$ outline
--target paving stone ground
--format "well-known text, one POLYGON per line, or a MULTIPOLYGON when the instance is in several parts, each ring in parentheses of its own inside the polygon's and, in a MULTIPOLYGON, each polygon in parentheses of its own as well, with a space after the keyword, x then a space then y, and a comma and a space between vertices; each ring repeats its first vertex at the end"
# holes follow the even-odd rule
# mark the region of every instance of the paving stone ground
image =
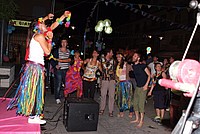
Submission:
MULTIPOLYGON (((109 117, 108 115, 108 111, 107 106, 104 114, 99 116, 97 131, 79 132, 67 132, 63 124, 63 107, 64 99, 63 99, 61 104, 56 104, 54 97, 48 90, 46 96, 45 101, 45 111, 44 109, 45 118, 52 118, 54 114, 55 115, 54 119, 50 120, 47 121, 47 124, 41 127, 42 131, 43 134, 158 134, 160 133, 165 134, 169 134, 171 133, 171 129, 164 124, 164 125, 160 126, 154 122, 153 123, 152 119, 155 115, 153 107, 153 103, 152 99, 149 99, 146 104, 145 111, 145 119, 144 124, 142 128, 136 128, 136 124, 132 124, 130 123, 131 119, 128 116, 128 111, 125 112, 125 116, 122 118, 117 117, 118 111, 118 109, 116 105, 115 106, 114 117, 109 117), (62 109, 61 110, 57 112, 58 109, 62 109)), ((95 95, 95 99, 98 103, 100 101, 100 97, 98 93, 96 93, 95 95)), ((169 112, 166 112, 165 118, 166 122, 169 122, 169 112)), ((134 119, 134 115, 133 117, 132 121, 134 119)))

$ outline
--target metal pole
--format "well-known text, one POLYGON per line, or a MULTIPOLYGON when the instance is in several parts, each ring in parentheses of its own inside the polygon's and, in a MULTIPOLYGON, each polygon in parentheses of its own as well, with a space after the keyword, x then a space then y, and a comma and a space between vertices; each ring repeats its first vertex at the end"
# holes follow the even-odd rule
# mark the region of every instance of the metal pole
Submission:
POLYGON ((85 58, 86 46, 86 29, 84 35, 83 50, 84 52, 83 51, 84 57, 85 60, 86 56, 85 58))
POLYGON ((0 51, 0 65, 2 65, 3 53, 3 44, 4 40, 3 42, 4 36, 4 20, 2 18, 1 23, 2 21, 1 26, 1 38, 0 51))
MULTIPOLYGON (((96 23, 97 25, 99 14, 99 8, 100 4, 98 2, 97 9, 96 19, 96 23)), ((95 31, 94 40, 94 49, 95 47, 97 34, 95 31)))
POLYGON ((5 53, 7 57, 9 53, 9 42, 10 34, 8 32, 7 37, 6 49, 6 53, 5 53))
POLYGON ((52 0, 51 11, 52 14, 54 14, 55 8, 55 0, 52 0))

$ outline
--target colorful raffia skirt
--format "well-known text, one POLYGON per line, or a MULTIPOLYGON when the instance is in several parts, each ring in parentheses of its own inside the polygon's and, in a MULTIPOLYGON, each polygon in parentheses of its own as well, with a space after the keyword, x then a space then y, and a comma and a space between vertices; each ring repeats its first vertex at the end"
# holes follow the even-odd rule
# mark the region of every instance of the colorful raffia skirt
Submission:
POLYGON ((34 115, 38 115, 42 114, 44 102, 44 82, 45 76, 44 74, 45 70, 44 66, 30 61, 26 63, 26 64, 22 69, 21 77, 20 78, 20 82, 15 95, 8 105, 7 109, 12 109, 12 108, 17 106, 17 114, 26 115, 24 116, 34 115))
POLYGON ((126 80, 128 81, 123 81, 116 83, 116 91, 115 95, 116 93, 115 98, 116 102, 120 110, 124 111, 129 109, 132 108, 133 108, 133 94, 132 85, 131 81, 126 80))

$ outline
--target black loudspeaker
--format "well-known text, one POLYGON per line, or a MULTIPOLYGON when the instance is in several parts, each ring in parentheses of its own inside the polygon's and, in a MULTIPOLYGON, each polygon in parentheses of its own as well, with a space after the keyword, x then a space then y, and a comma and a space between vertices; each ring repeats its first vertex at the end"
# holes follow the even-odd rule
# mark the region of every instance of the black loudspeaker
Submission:
POLYGON ((63 122, 67 131, 71 132, 80 131, 95 131, 97 130, 99 111, 99 104, 95 101, 91 99, 87 98, 72 98, 70 97, 65 99, 63 117, 63 122))

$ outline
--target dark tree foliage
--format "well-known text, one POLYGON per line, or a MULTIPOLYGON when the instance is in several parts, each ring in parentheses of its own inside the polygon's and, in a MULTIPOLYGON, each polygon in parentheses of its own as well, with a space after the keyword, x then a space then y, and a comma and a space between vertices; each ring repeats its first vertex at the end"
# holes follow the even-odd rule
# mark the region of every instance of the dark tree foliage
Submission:
POLYGON ((14 18, 18 10, 18 7, 16 3, 15 4, 15 0, 0 0, 0 19, 8 20, 14 18))

